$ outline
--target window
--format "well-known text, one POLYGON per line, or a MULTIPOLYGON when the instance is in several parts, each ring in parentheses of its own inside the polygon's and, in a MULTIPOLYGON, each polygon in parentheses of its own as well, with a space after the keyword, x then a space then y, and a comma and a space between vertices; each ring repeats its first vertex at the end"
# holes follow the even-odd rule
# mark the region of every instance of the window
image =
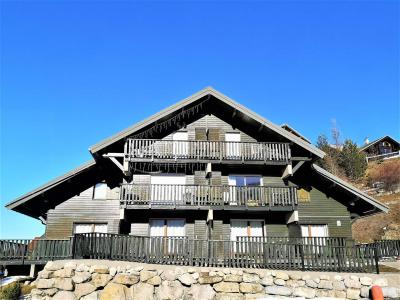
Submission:
POLYGON ((151 219, 150 222, 150 237, 178 237, 185 236, 185 220, 183 219, 151 219))
POLYGON ((186 132, 180 131, 173 133, 173 152, 174 156, 179 157, 186 157, 188 154, 188 133, 186 132))
POLYGON ((238 220, 232 219, 231 222, 231 241, 237 241, 238 237, 263 237, 264 235, 264 222, 261 220, 238 220))
POLYGON ((93 200, 94 199, 107 199, 107 192, 108 188, 106 183, 99 183, 94 186, 93 200))
POLYGON ((186 178, 184 174, 178 174, 174 175, 168 174, 164 174, 154 176, 156 175, 151 176, 151 198, 152 204, 163 203, 171 203, 182 204, 184 198, 186 178))
POLYGON ((237 159, 239 158, 241 154, 240 141, 240 133, 226 133, 225 135, 225 139, 226 143, 225 144, 226 154, 227 158, 233 159, 237 159))
POLYGON ((328 231, 328 227, 325 223, 324 225, 301 225, 301 231, 302 237, 327 237, 329 236, 328 231))
POLYGON ((297 193, 298 197, 298 201, 301 202, 310 202, 310 192, 303 188, 299 188, 301 189, 298 189, 297 193))
POLYGON ((73 230, 74 234, 91 233, 107 233, 107 224, 103 223, 74 223, 74 227, 73 230))
POLYGON ((229 185, 236 186, 261 186, 262 184, 262 177, 258 175, 229 175, 228 181, 229 183, 229 185))

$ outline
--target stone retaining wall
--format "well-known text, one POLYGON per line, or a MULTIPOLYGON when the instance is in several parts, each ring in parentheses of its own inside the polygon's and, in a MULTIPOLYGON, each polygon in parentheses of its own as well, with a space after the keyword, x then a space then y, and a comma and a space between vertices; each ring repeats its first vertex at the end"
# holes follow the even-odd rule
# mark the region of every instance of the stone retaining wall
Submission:
POLYGON ((400 287, 389 287, 387 279, 381 277, 365 275, 360 276, 348 274, 342 275, 323 273, 292 272, 252 269, 193 268, 174 266, 160 266, 124 263, 108 265, 100 261, 84 262, 67 261, 48 262, 43 271, 39 272, 38 277, 34 283, 37 287, 31 291, 32 300, 43 299, 70 300, 74 299, 89 300, 114 300, 183 299, 219 300, 226 299, 275 299, 279 296, 283 298, 312 299, 326 297, 331 297, 345 299, 360 299, 369 298, 369 290, 372 285, 380 285, 383 289, 385 297, 389 299, 400 297, 400 287))

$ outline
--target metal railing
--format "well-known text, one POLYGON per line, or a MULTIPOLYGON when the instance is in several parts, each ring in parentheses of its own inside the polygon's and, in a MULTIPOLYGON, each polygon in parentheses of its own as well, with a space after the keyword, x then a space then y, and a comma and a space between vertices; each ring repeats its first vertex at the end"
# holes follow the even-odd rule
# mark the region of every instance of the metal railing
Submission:
POLYGON ((250 142, 207 141, 187 141, 160 140, 154 139, 130 139, 125 142, 125 160, 129 161, 152 160, 158 159, 167 160, 209 160, 232 161, 260 161, 269 162, 286 163, 290 161, 291 157, 290 147, 289 143, 250 142))
POLYGON ((297 187, 279 187, 257 186, 232 186, 224 185, 220 186, 206 185, 186 185, 164 184, 122 184, 120 194, 120 199, 121 205, 140 205, 159 206, 182 207, 199 207, 203 206, 228 207, 246 207, 250 208, 263 207, 267 208, 278 207, 293 207, 298 204, 297 191, 297 187))

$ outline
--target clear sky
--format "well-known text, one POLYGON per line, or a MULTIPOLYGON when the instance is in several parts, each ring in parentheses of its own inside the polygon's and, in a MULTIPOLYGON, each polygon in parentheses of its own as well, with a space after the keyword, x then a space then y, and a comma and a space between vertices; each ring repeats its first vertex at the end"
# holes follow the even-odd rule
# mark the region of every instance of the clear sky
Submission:
POLYGON ((372 139, 388 134, 399 140, 399 36, 399 1, 320 1, 197 2, 71 1, 1 1, 1 223, 0 238, 29 238, 43 234, 44 228, 37 220, 6 210, 4 204, 19 196, 90 159, 89 146, 207 86, 212 86, 275 123, 287 122, 313 141, 322 133, 329 135, 332 119, 336 119, 343 138, 350 138, 361 144, 366 136, 372 139))

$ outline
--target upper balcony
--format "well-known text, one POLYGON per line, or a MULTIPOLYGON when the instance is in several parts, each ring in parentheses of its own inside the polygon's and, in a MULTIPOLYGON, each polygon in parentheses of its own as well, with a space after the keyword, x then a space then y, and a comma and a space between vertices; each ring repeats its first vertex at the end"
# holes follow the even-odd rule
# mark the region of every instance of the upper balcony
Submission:
POLYGON ((128 139, 125 144, 124 155, 126 162, 172 162, 176 161, 181 162, 204 162, 247 163, 259 163, 285 165, 289 163, 291 159, 290 143, 249 142, 204 141, 192 140, 179 140, 133 139, 128 139))
POLYGON ((198 209, 253 210, 266 210, 289 211, 294 210, 298 203, 297 192, 297 187, 239 186, 215 185, 189 185, 167 184, 122 184, 120 194, 120 202, 122 207, 134 209, 146 209, 150 208, 159 209, 198 209))

